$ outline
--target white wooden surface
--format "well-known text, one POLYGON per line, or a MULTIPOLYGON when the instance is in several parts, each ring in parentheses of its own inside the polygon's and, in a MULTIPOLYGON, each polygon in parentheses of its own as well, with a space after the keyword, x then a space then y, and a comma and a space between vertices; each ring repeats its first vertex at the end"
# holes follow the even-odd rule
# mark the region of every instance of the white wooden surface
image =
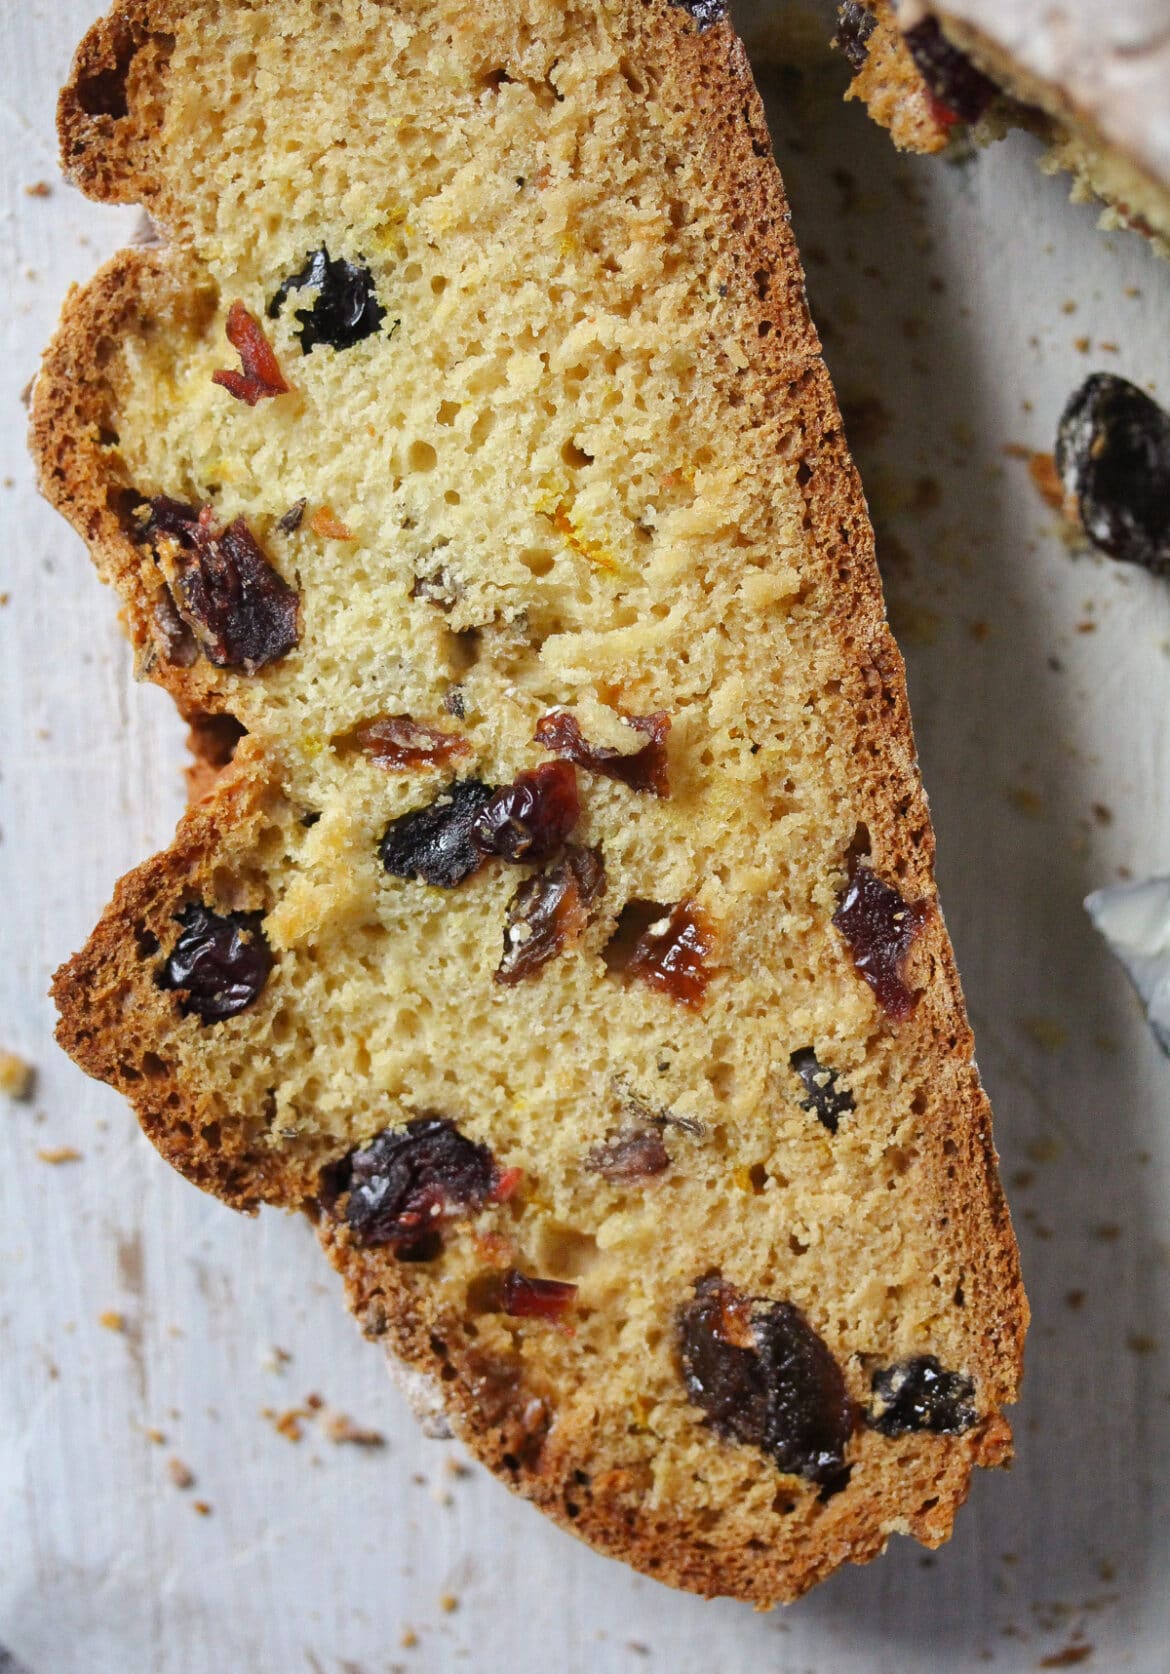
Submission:
POLYGON ((0 1643, 33 1674, 383 1674, 395 1668, 513 1674, 662 1670, 664 1674, 924 1674, 1033 1669, 1070 1646, 1092 1644, 1085 1667, 1162 1674, 1170 1665, 1170 1377, 1166 1354, 1170 1235, 1170 1078, 1117 971, 1083 919, 1081 895, 1120 870, 1170 869, 1170 584, 1065 551, 1008 442, 1049 447, 1062 398, 1091 367, 1116 368, 1170 395, 1170 275, 1133 236, 1101 237, 1015 139, 965 167, 898 160, 865 120, 783 74, 761 67, 829 358, 845 400, 879 396, 888 420, 856 447, 891 559, 889 591, 905 633, 921 753, 938 827, 941 881, 993 1099, 1035 1313, 1015 1472, 978 1481, 952 1545, 931 1558, 903 1540, 869 1570, 840 1575, 793 1609, 767 1616, 675 1595, 585 1551, 483 1475, 449 1475, 447 1445, 425 1441, 345 1314, 305 1226, 271 1214, 250 1222, 201 1197, 160 1163, 116 1098, 77 1073, 52 1045, 49 972, 83 939, 118 874, 166 839, 180 805, 180 730, 162 693, 133 686, 113 611, 76 540, 35 497, 19 400, 65 289, 127 237, 133 215, 89 206, 56 179, 53 98, 94 0, 9 0, 0 10, 3 310, 0 415, 0 685, 0 1042, 39 1066, 35 1101, 0 1109, 0 1643), (283 1439, 261 1413, 297 1405, 310 1390, 387 1434, 383 1451, 283 1439), (167 1479, 172 1453, 198 1477, 186 1493, 167 1479), (84 1160, 51 1167, 36 1152, 65 1144, 84 1160), (125 1316, 121 1334, 98 1323, 106 1309, 125 1316))

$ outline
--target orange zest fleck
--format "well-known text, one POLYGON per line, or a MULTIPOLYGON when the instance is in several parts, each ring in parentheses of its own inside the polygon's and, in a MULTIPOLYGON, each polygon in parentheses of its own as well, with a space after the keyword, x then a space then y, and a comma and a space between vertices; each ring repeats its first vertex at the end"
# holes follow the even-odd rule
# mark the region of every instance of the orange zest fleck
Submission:
POLYGON ((328 506, 322 506, 313 516, 310 521, 310 529, 320 537, 345 541, 350 541, 355 538, 349 528, 338 518, 328 506))

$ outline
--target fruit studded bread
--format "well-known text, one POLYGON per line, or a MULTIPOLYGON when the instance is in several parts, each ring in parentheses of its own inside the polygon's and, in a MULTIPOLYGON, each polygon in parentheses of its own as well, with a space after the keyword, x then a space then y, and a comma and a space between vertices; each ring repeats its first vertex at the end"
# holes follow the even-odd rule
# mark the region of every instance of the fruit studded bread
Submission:
POLYGON ((999 136, 1011 122, 1032 128, 1047 142, 1046 169, 1071 172, 1075 199, 1100 198, 1108 207, 1102 224, 1132 226, 1150 237, 1163 254, 1170 248, 1170 39, 1162 0, 1068 0, 1059 6, 1040 0, 845 0, 839 6, 838 42, 855 73, 848 96, 860 98, 901 149, 932 153, 946 147, 957 125, 969 125, 982 140, 999 136))
POLYGON ((91 195, 146 205, 164 240, 120 255, 71 300, 36 387, 34 433, 43 485, 119 592, 140 672, 167 688, 225 767, 164 852, 121 882, 91 941, 56 977, 61 1042, 85 1069, 124 1091, 164 1157, 227 1204, 307 1209, 365 1327, 438 1392, 454 1429, 501 1478, 599 1549, 675 1585, 767 1603, 794 1597, 844 1561, 870 1559, 895 1531, 942 1542, 975 1466, 1005 1459, 1027 1312, 967 1022, 932 877, 932 834, 915 762, 900 659, 886 628, 865 508, 806 304, 782 189, 744 53, 719 5, 640 0, 124 1, 83 42, 60 108, 67 168, 91 195))

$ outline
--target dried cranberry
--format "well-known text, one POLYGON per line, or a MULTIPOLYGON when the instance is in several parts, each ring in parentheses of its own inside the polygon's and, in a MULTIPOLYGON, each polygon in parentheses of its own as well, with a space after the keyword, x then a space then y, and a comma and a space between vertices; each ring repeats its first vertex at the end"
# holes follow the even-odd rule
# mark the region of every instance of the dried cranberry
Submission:
POLYGON ((218 1022, 241 1013, 256 1000, 266 983, 275 961, 261 927, 262 914, 234 913, 219 915, 201 903, 192 903, 177 916, 182 930, 158 978, 161 987, 182 992, 181 1008, 184 1014, 196 1014, 206 1023, 218 1022))
POLYGON ((150 515, 142 533, 157 547, 160 536, 172 540, 174 580, 167 579, 177 610, 192 630, 204 653, 213 664, 252 674, 287 654, 299 642, 299 596, 269 563, 243 518, 238 518, 222 530, 216 528, 210 506, 199 510, 161 495, 150 502, 150 515))
POLYGON ((838 1087, 838 1072, 822 1067, 813 1049, 805 1048, 793 1053, 790 1058, 790 1065, 802 1081, 809 1097, 801 1103, 801 1108, 814 1113, 830 1133, 837 1133, 840 1116, 855 1109, 853 1096, 848 1089, 838 1087))
POLYGON ((474 779, 455 781, 433 803, 390 822, 378 850, 387 873, 406 879, 417 879, 439 888, 453 888, 475 873, 484 863, 484 855, 473 839, 472 828, 478 814, 494 795, 492 787, 474 779))
POLYGON ((687 900, 671 906, 664 917, 651 924, 641 935, 634 946, 625 968, 628 973, 683 1004, 694 1007, 701 1003, 712 973, 706 962, 716 946, 714 925, 708 914, 694 902, 687 900))
POLYGON ((925 899, 908 904, 896 889, 883 882, 864 861, 856 861, 832 922, 846 941, 857 973, 867 982, 886 1015, 894 1022, 906 1021, 916 1009, 918 994, 907 986, 902 974, 903 960, 929 919, 932 908, 925 899))
POLYGON ((341 737, 339 742, 353 746, 369 756, 378 765, 389 771, 446 765, 452 757, 469 755, 470 746, 465 738, 416 721, 408 715, 387 715, 363 722, 341 737))
POLYGON ((241 357, 242 371, 220 370, 213 373, 212 381, 252 407, 262 399, 274 397, 289 390, 272 347, 259 324, 242 302, 237 300, 231 304, 226 323, 226 336, 241 357))
POLYGON ((905 32, 904 39, 916 66, 928 90, 951 118, 967 124, 976 123, 999 93, 997 85, 973 65, 967 55, 949 41, 935 18, 928 18, 905 32))
POLYGON ((961 1434, 974 1424, 978 1417, 974 1404, 974 1382, 965 1375, 944 1370, 935 1356, 925 1354, 875 1372, 872 1379, 874 1402, 867 1415, 868 1426, 892 1437, 912 1431, 961 1434))
POLYGON ((535 973, 579 939, 588 923, 593 905, 604 893, 606 885, 601 852, 570 844, 559 862, 523 883, 510 900, 505 923, 503 956, 494 975, 496 981, 510 986, 535 973))
POLYGON ((660 1127, 650 1127, 624 1131, 609 1138, 590 1152, 586 1164, 589 1170, 600 1174, 606 1179, 616 1184, 636 1183, 656 1177, 666 1172, 672 1164, 660 1127))
POLYGON ((388 1129, 324 1172, 321 1199, 330 1209, 346 1194, 344 1217, 355 1242, 365 1247, 388 1246, 403 1260, 431 1260, 442 1248, 442 1231, 449 1222, 477 1214, 491 1199, 500 1179, 490 1148, 467 1139, 448 1118, 430 1115, 412 1120, 401 1128, 388 1129))
POLYGON ((473 826, 474 841, 483 854, 500 856, 511 862, 542 861, 551 858, 566 840, 579 818, 580 806, 575 770, 569 763, 554 762, 520 773, 512 784, 495 791, 476 816, 473 826))
POLYGON ((688 12, 696 21, 701 32, 726 18, 728 8, 727 0, 671 0, 671 4, 688 12))
POLYGON ((1061 417, 1055 451, 1056 468, 1085 533, 1096 547, 1118 560, 1139 564, 1159 575, 1170 571, 1170 415, 1134 384, 1112 374, 1100 373, 1090 376, 1068 402, 1061 417))
POLYGON ((680 1356, 688 1394, 718 1434, 768 1452, 782 1471, 799 1474, 829 1490, 842 1486, 846 1471, 844 1456, 854 1425, 854 1414, 840 1367, 824 1342, 793 1303, 747 1298, 715 1273, 695 1284, 695 1299, 681 1310, 679 1321, 680 1356))
POLYGON ((636 791, 649 791, 662 799, 670 795, 666 743, 671 724, 669 715, 663 710, 644 716, 623 716, 626 723, 634 730, 647 736, 648 742, 632 754, 623 754, 613 747, 592 745, 586 741, 574 716, 564 711, 556 711, 542 717, 536 727, 535 738, 543 747, 582 767, 624 784, 636 791))
POLYGON ((511 1267, 502 1278, 502 1311, 511 1317, 528 1317, 554 1321, 560 1320, 573 1305, 578 1287, 571 1283, 528 1276, 511 1267))
POLYGON ((268 318, 276 318, 293 290, 316 289, 317 296, 308 308, 296 310, 297 329, 303 353, 308 354, 320 343, 342 351, 380 330, 386 311, 377 301, 372 274, 363 262, 330 257, 325 245, 308 256, 303 267, 281 283, 267 307, 268 318))
POLYGON ((860 72, 868 61, 869 41, 876 26, 876 15, 857 0, 845 0, 838 8, 838 22, 837 31, 832 44, 842 52, 855 73, 860 72))

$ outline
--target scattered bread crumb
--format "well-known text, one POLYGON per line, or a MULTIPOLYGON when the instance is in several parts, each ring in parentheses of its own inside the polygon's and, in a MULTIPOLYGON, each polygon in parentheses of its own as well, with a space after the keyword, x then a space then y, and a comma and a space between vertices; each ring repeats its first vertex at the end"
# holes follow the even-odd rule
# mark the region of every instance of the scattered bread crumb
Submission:
POLYGON ((83 1154, 78 1150, 70 1146, 61 1146, 57 1147, 42 1147, 37 1149, 37 1156, 42 1162, 54 1166, 83 1160, 83 1154))
POLYGON ((448 1592, 440 1595, 439 1602, 440 1609, 447 1614, 451 1614, 457 1611, 459 1607, 459 1599, 455 1594, 448 1592))
POLYGON ((1068 1041, 1068 1031, 1066 1027, 1054 1019, 1038 1015, 1021 1018, 1021 1025, 1024 1032, 1035 1045, 1045 1052, 1051 1054, 1058 1052, 1068 1041))
POLYGON ((167 1462, 167 1472, 170 1480, 175 1487, 181 1490, 190 1489, 194 1484, 196 1479, 194 1474, 186 1463, 173 1455, 167 1462))
POLYGON ((412 1649, 418 1646, 419 1642, 418 1635, 413 1629, 408 1627, 403 1630, 400 1639, 400 1646, 405 1649, 412 1649))
POLYGON ((1071 1289, 1066 1293, 1065 1300, 1067 1306, 1074 1311, 1079 1311, 1083 1305, 1085 1298, 1085 1293, 1083 1289, 1071 1289))
POLYGON ((203 1500, 196 1500, 191 1503, 196 1513, 202 1517, 211 1516, 213 1508, 209 1503, 203 1500))
POLYGON ((52 194, 52 185, 43 179, 25 186, 25 194, 32 198, 49 198, 52 194))
POLYGON ((166 1441, 166 1435, 162 1430, 155 1427, 147 1427, 144 1432, 146 1439, 154 1445, 164 1445, 166 1441))
POLYGON ((1086 1661, 1093 1653, 1093 1646, 1087 1643, 1078 1643, 1069 1645, 1059 1652, 1054 1653, 1041 1659, 1038 1665, 1041 1669, 1065 1668, 1077 1665, 1086 1661))
POLYGON ((1007 800, 1019 813, 1031 818, 1039 817, 1043 813, 1044 803, 1040 796, 1028 786, 1006 786, 1004 793, 1007 800))
POLYGON ((13 1101, 26 1101, 30 1099, 35 1088, 36 1071, 33 1065, 17 1054, 6 1050, 0 1050, 0 1091, 13 1101))
POLYGON ((473 1474, 471 1467, 465 1462, 452 1455, 445 1460, 445 1469, 448 1475, 461 1479, 470 1478, 473 1474))
POLYGON ((322 1416, 320 1421, 321 1429, 328 1440, 336 1444, 350 1444, 367 1448, 380 1448, 386 1445, 385 1436, 375 1429, 357 1425, 346 1413, 327 1411, 322 1416))
POLYGON ((1155 1353, 1159 1346, 1156 1338, 1146 1333, 1130 1333, 1127 1339, 1127 1346, 1134 1354, 1145 1355, 1155 1353))
POLYGON ((98 1317, 98 1323, 104 1328, 111 1331, 121 1333, 126 1331, 126 1321, 123 1314, 115 1310, 105 1310, 98 1317))
POLYGON ((264 1370, 276 1373, 282 1373, 285 1367, 291 1363, 293 1357, 291 1353, 279 1346, 274 1344, 269 1347, 262 1362, 262 1366, 264 1370))

